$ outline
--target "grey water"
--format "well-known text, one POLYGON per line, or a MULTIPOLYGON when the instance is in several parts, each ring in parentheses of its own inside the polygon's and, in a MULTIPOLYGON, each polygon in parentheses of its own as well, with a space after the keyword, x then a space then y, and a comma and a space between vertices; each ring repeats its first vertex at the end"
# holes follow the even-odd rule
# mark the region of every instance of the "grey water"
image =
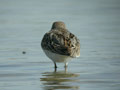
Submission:
POLYGON ((120 0, 0 0, 0 90, 120 90, 120 0), (54 21, 61 21, 65 22, 67 29, 76 35, 80 39, 81 47, 81 56, 72 60, 68 65, 67 72, 64 68, 62 63, 58 63, 58 68, 56 72, 54 70, 54 66, 51 60, 45 56, 40 46, 41 38, 42 40, 43 35, 51 29, 51 26, 54 21))

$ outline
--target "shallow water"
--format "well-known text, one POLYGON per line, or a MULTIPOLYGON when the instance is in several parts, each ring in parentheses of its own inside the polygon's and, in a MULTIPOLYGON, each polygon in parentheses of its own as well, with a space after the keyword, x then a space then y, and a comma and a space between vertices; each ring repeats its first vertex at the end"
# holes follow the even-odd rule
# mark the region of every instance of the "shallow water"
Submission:
POLYGON ((120 0, 73 0, 75 1, 69 0, 51 0, 0 0, 0 90, 67 90, 65 89, 72 90, 120 90, 120 18, 120 0), (64 69, 63 64, 58 64, 58 68, 56 72, 54 71, 53 64, 45 55, 40 47, 40 43, 43 36, 45 32, 49 31, 53 22, 58 20, 63 21, 66 23, 68 29, 73 33, 80 39, 81 45, 81 57, 72 60, 69 64, 67 71, 64 69), (24 50, 25 54, 22 53, 24 50))

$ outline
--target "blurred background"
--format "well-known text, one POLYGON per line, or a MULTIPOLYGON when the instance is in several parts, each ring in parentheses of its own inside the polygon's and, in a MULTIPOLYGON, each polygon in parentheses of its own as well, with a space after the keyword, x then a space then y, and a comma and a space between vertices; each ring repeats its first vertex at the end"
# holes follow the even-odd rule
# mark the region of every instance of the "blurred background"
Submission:
MULTIPOLYGON (((3 90, 19 90, 23 89, 36 90, 50 90, 63 89, 80 90, 78 89, 85 90, 119 90, 120 88, 120 29, 120 0, 0 0, 0 88, 3 90), (51 29, 51 26, 54 21, 61 21, 65 22, 66 26, 69 31, 73 33, 80 39, 81 47, 81 57, 74 59, 69 65, 69 69, 67 70, 71 73, 66 74, 62 72, 62 74, 58 72, 57 75, 67 75, 64 77, 60 77, 58 83, 61 81, 61 78, 67 79, 69 78, 70 80, 63 82, 62 87, 61 84, 55 84, 59 86, 54 88, 54 83, 47 83, 49 78, 50 77, 43 77, 48 75, 48 76, 52 74, 53 77, 56 77, 56 74, 52 73, 44 73, 53 71, 53 63, 45 55, 42 50, 40 46, 41 40, 45 33, 51 29), (43 83, 46 81, 47 85, 43 83), (81 81, 76 81, 76 79, 79 80, 81 81), (69 81, 72 79, 74 81, 69 81), (47 79, 42 78, 48 78, 47 79), (74 75, 72 76, 69 75, 74 75)), ((59 66, 59 70, 64 70, 63 66, 61 63, 59 66)), ((55 82, 52 77, 51 82, 55 82)))

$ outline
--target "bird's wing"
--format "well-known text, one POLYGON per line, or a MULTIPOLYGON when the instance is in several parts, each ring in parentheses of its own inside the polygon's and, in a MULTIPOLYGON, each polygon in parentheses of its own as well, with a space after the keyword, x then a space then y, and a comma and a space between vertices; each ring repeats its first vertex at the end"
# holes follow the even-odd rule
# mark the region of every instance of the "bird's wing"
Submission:
POLYGON ((55 53, 63 55, 71 56, 72 57, 77 57, 75 56, 74 55, 76 51, 76 49, 80 50, 79 49, 79 45, 80 47, 79 40, 75 37, 76 36, 71 33, 67 31, 68 32, 53 31, 46 33, 43 38, 41 46, 43 46, 41 47, 54 53, 55 53), (78 48, 76 48, 77 46, 78 48))

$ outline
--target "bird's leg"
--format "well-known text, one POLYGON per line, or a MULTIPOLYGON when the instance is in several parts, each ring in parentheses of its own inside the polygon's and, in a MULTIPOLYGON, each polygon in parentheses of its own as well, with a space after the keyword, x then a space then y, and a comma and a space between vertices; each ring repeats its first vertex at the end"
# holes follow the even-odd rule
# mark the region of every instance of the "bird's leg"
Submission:
POLYGON ((56 62, 54 62, 54 68, 57 68, 56 62))
POLYGON ((68 64, 69 63, 65 62, 65 67, 64 65, 65 71, 66 72, 67 72, 67 68, 68 64))
POLYGON ((67 68, 68 64, 69 63, 65 62, 65 66, 63 67, 67 68))
POLYGON ((58 71, 57 70, 57 66, 55 61, 54 63, 54 72, 58 71))

